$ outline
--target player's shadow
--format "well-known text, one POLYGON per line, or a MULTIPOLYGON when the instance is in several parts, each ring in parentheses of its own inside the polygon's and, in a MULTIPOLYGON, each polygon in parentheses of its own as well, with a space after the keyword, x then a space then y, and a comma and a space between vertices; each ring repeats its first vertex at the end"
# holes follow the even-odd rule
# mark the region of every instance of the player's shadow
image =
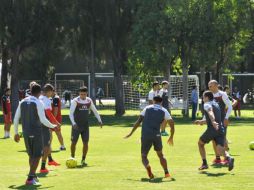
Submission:
POLYGON ((203 171, 199 173, 202 174, 209 176, 207 177, 219 177, 224 176, 230 174, 228 173, 223 172, 217 173, 211 173, 207 171, 203 171))
POLYGON ((57 153, 61 151, 59 150, 53 150, 50 152, 55 153, 57 153))
POLYGON ((26 190, 30 190, 41 189, 45 189, 54 188, 54 186, 48 186, 44 187, 40 186, 29 185, 25 185, 15 186, 17 185, 12 185, 7 188, 12 189, 26 190))
POLYGON ((219 164, 212 164, 211 166, 214 168, 222 168, 229 167, 227 165, 219 164))
POLYGON ((141 180, 127 179, 129 181, 138 181, 152 183, 160 183, 171 182, 176 181, 175 178, 170 178, 166 179, 162 177, 155 177, 154 179, 144 178, 139 179, 141 180))
POLYGON ((24 150, 20 150, 16 152, 25 153, 28 151, 24 150))

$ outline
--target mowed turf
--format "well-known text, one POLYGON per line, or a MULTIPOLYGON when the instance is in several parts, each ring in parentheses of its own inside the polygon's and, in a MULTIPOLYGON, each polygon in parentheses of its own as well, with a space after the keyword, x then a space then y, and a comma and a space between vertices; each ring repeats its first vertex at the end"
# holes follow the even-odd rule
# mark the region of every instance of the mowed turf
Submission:
MULTIPOLYGON (((61 163, 61 167, 48 167, 51 171, 48 175, 44 176, 39 175, 42 185, 36 189, 51 189, 69 190, 73 189, 96 190, 166 190, 215 190, 254 190, 254 151, 249 151, 248 146, 249 142, 254 140, 254 128, 253 111, 243 111, 244 116, 242 120, 238 121, 232 119, 230 127, 228 131, 228 138, 231 142, 230 147, 230 152, 235 158, 235 169, 229 173, 226 167, 217 168, 210 165, 214 157, 211 143, 207 147, 207 157, 210 168, 204 172, 199 172, 197 169, 201 163, 197 145, 198 138, 207 126, 195 126, 189 120, 183 119, 179 116, 181 112, 172 112, 175 117, 175 124, 176 130, 173 148, 166 144, 167 137, 163 137, 164 148, 163 150, 173 179, 164 179, 164 174, 157 157, 152 149, 149 155, 150 164, 156 177, 154 181, 149 181, 146 173, 141 162, 140 149, 140 129, 129 139, 122 139, 130 130, 137 117, 138 111, 130 111, 123 117, 112 117, 113 111, 100 111, 105 126, 102 129, 97 127, 95 118, 91 116, 90 143, 87 159, 88 166, 83 168, 67 169, 64 162, 70 157, 70 133, 71 129, 67 114, 69 110, 64 110, 64 123, 62 130, 67 150, 65 151, 58 151, 59 145, 55 135, 53 142, 53 158, 57 161, 61 163)), ((25 151, 23 139, 18 144, 12 139, 5 140, 0 138, 0 189, 35 189, 24 185, 25 179, 28 172, 28 157, 25 151)), ((81 152, 82 144, 80 138, 77 147, 76 156, 79 165, 82 154, 81 152)), ((1 123, 0 136, 3 137, 3 129, 1 123)))

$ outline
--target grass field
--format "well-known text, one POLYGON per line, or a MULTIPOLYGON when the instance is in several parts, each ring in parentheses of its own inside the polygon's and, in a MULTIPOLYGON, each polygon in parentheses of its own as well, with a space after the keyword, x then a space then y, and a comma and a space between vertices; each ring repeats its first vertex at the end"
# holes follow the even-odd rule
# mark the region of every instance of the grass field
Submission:
MULTIPOLYGON (((205 172, 200 173, 197 169, 201 163, 197 145, 198 138, 205 129, 205 126, 195 126, 189 121, 180 117, 180 112, 174 112, 176 129, 174 147, 169 147, 166 143, 167 138, 163 137, 164 147, 164 153, 168 161, 169 168, 173 178, 172 180, 164 179, 164 175, 158 159, 153 150, 149 154, 150 163, 156 178, 150 182, 142 165, 140 155, 140 129, 128 140, 122 139, 131 129, 131 125, 136 119, 139 112, 135 111, 130 111, 123 117, 112 117, 113 111, 104 110, 100 111, 104 124, 103 130, 96 126, 95 120, 92 116, 90 139, 90 147, 87 158, 88 167, 72 169, 67 169, 65 165, 66 159, 70 157, 70 124, 67 116, 68 112, 67 109, 64 113, 65 125, 61 126, 67 148, 67 151, 62 152, 58 151, 59 146, 55 135, 53 143, 53 157, 62 164, 60 167, 48 167, 52 171, 46 176, 40 176, 40 181, 43 185, 36 189, 52 189, 70 190, 74 189, 95 190, 169 190, 215 190, 254 190, 254 151, 248 150, 248 143, 254 140, 254 126, 253 111, 244 111, 242 120, 237 121, 232 119, 228 134, 230 142, 231 153, 235 158, 235 169, 229 173, 225 167, 220 168, 216 168, 212 166, 205 172)), ((18 144, 11 139, 5 140, 0 138, 0 189, 35 189, 24 185, 28 169, 28 157, 26 153, 23 140, 18 144)), ((210 164, 214 157, 211 144, 207 146, 207 158, 210 164)), ((76 156, 80 163, 82 142, 80 140, 77 147, 76 156)), ((0 136, 3 137, 3 129, 1 123, 0 136)))

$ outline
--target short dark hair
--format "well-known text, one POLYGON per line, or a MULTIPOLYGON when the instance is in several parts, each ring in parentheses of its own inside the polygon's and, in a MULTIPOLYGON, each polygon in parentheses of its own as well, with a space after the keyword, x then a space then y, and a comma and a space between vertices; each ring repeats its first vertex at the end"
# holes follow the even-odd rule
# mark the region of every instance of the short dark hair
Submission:
POLYGON ((159 84, 159 82, 158 81, 154 81, 152 85, 152 87, 153 87, 159 84))
POLYGON ((4 91, 4 93, 5 93, 11 90, 10 88, 6 88, 4 91))
MULTIPOLYGON (((48 83, 44 85, 43 90, 45 92, 53 91, 54 89, 53 85, 52 85, 48 83)), ((35 85, 35 84, 34 83, 34 85, 35 85)))
POLYGON ((197 86, 195 85, 191 88, 195 89, 197 86))
POLYGON ((79 88, 79 92, 88 92, 88 88, 85 86, 83 86, 79 88))
POLYGON ((223 88, 219 83, 218 85, 218 89, 222 91, 223 89, 223 88))
POLYGON ((208 97, 208 98, 211 102, 214 98, 213 93, 210 91, 208 90, 204 92, 203 95, 203 96, 208 97))
POLYGON ((153 100, 157 103, 161 103, 162 101, 162 97, 158 96, 154 96, 153 100))
POLYGON ((40 93, 41 93, 41 86, 40 85, 36 83, 37 84, 32 85, 31 89, 31 93, 32 95, 36 95, 40 93))
POLYGON ((228 88, 229 90, 229 86, 227 85, 225 85, 223 90, 226 91, 228 88))

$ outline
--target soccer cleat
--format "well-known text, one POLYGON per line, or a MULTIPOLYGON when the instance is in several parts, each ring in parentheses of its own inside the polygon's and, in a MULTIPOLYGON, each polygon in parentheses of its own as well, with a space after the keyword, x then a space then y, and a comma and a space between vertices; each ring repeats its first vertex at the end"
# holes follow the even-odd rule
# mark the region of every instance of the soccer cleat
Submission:
POLYGON ((38 186, 42 185, 38 182, 40 181, 38 181, 33 178, 32 180, 26 180, 26 184, 25 182, 26 185, 32 185, 38 186))
POLYGON ((199 170, 203 170, 208 169, 208 165, 204 164, 203 163, 201 167, 199 167, 199 170))
POLYGON ((160 133, 162 134, 160 135, 165 136, 169 136, 169 134, 165 131, 164 131, 160 133))
POLYGON ((168 172, 166 175, 165 173, 165 178, 170 178, 171 176, 168 172))
POLYGON ((46 167, 45 169, 41 169, 40 172, 41 173, 49 173, 49 171, 46 167))
POLYGON ((222 161, 221 160, 221 164, 226 165, 230 164, 229 163, 229 160, 225 159, 222 161))
POLYGON ((233 170, 234 166, 234 158, 229 158, 228 165, 228 169, 229 171, 233 170))
POLYGON ((65 151, 66 149, 66 147, 62 146, 60 147, 60 151, 65 151))
POLYGON ((222 164, 222 160, 220 159, 214 159, 213 162, 213 164, 222 164))
POLYGON ((53 166, 51 165, 56 166, 60 166, 60 164, 53 160, 54 161, 50 161, 49 160, 48 165, 50 165, 53 166))
POLYGON ((82 168, 83 167, 87 166, 87 162, 86 164, 84 159, 83 161, 82 159, 81 164, 82 168))

